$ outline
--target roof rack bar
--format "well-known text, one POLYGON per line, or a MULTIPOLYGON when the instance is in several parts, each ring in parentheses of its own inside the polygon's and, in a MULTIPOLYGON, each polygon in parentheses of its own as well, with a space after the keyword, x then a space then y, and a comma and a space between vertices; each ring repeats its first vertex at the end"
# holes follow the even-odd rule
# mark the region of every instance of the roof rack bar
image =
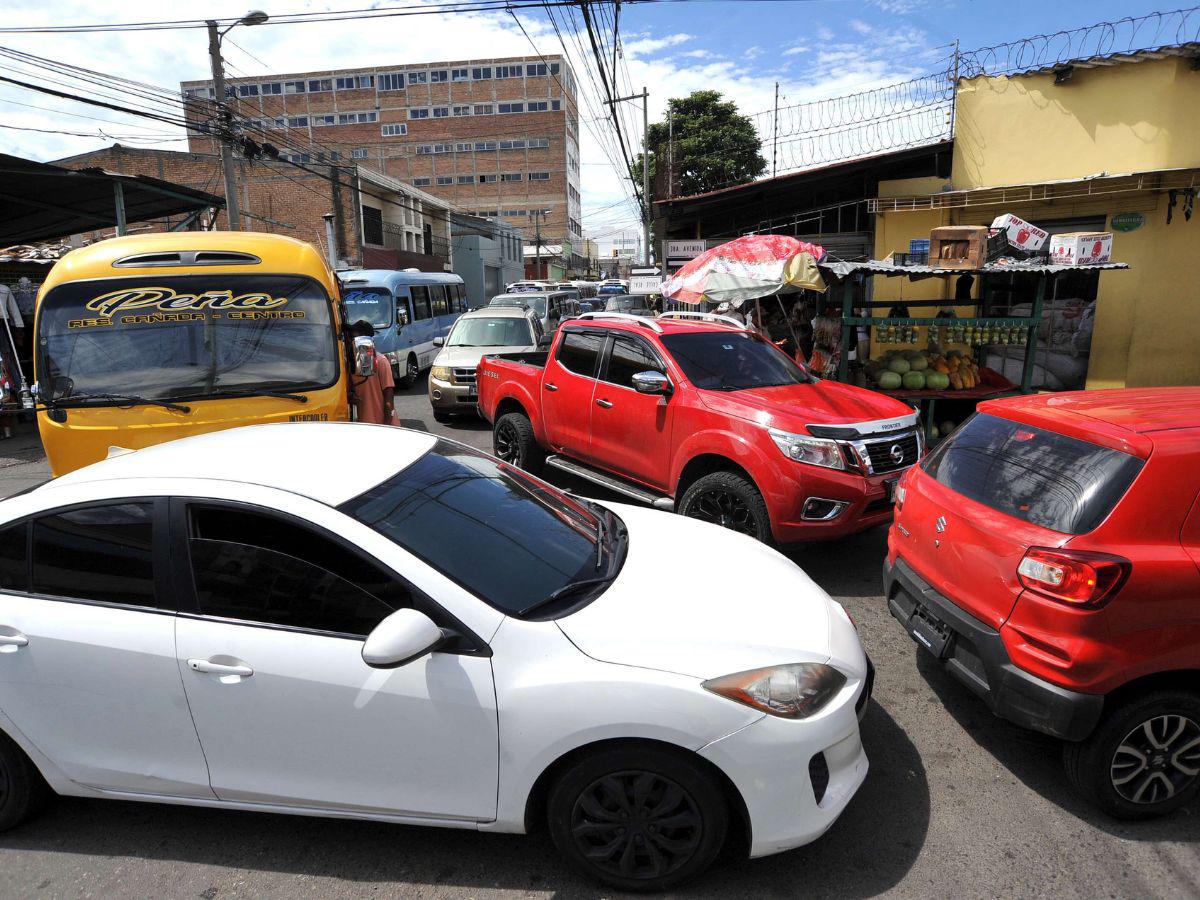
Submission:
POLYGON ((573 317, 573 320, 599 320, 603 319, 627 321, 645 326, 658 333, 662 333, 662 328, 653 318, 624 313, 599 311, 601 312, 589 312, 573 317))
POLYGON ((685 320, 710 321, 733 326, 741 330, 748 330, 746 324, 731 317, 717 314, 694 311, 670 311, 659 314, 659 318, 667 318, 685 320))

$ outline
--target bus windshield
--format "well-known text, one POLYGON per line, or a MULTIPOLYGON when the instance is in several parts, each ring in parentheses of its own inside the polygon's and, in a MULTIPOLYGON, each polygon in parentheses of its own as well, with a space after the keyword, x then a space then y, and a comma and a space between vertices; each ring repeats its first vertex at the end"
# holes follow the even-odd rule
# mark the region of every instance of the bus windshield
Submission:
POLYGON ((372 287, 346 287, 343 291, 343 300, 346 310, 346 323, 351 324, 364 319, 377 329, 388 329, 393 323, 394 313, 392 295, 390 291, 384 288, 372 287))
POLYGON ((49 402, 106 393, 134 394, 153 399, 201 398, 226 392, 315 390, 333 385, 338 377, 338 352, 329 299, 322 286, 303 276, 209 274, 122 278, 66 283, 51 290, 42 300, 37 318, 40 398, 49 402))

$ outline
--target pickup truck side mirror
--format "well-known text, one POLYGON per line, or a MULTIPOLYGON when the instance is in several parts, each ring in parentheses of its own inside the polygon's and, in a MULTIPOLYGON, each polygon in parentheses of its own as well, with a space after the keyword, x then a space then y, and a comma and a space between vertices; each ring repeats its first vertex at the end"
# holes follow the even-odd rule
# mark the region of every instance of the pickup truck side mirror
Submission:
POLYGON ((537 347, 540 349, 548 349, 553 345, 554 334, 545 333, 540 336, 537 341, 537 347))
POLYGON ((668 378, 662 373, 650 370, 637 373, 632 376, 632 383, 635 390, 640 393, 654 395, 669 395, 672 391, 672 386, 668 378))

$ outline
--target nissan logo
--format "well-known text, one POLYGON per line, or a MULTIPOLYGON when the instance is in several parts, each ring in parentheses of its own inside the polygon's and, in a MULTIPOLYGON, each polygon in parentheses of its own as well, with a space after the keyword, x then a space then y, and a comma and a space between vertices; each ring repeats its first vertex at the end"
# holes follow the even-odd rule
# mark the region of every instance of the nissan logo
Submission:
POLYGON ((899 464, 903 462, 905 454, 903 448, 900 444, 893 444, 889 450, 889 454, 894 463, 899 464))

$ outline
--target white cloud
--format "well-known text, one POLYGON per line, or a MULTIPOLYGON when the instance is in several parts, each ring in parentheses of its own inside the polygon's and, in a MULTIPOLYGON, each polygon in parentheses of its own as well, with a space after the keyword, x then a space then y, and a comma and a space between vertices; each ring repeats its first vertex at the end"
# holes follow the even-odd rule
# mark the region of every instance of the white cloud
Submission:
POLYGON ((810 52, 810 48, 808 46, 800 44, 802 45, 796 45, 789 47, 783 51, 782 56, 792 56, 810 52))
POLYGON ((856 32, 863 35, 871 35, 874 31, 873 27, 859 19, 853 19, 848 22, 850 28, 856 32))
POLYGON ((748 48, 744 51, 743 56, 746 60, 752 60, 761 55, 763 51, 761 47, 757 45, 748 48))
POLYGON ((704 49, 693 49, 695 50, 684 51, 677 55, 684 58, 699 59, 711 58, 713 55, 711 51, 704 49))
POLYGON ((622 46, 626 54, 630 56, 647 56, 664 49, 694 40, 694 36, 684 33, 675 33, 659 38, 640 37, 632 41, 626 40, 622 41, 622 46))

